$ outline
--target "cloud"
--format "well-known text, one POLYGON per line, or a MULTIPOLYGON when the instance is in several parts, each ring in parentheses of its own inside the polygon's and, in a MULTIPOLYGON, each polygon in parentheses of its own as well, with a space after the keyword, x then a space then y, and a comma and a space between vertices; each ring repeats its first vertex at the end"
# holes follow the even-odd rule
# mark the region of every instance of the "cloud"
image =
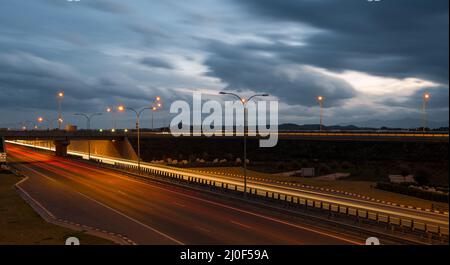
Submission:
POLYGON ((338 78, 324 74, 310 67, 298 65, 291 65, 275 57, 255 53, 239 45, 232 45, 216 42, 214 42, 209 45, 210 54, 204 63, 210 68, 208 75, 219 78, 227 85, 227 89, 239 90, 243 91, 248 90, 252 91, 267 92, 290 104, 294 105, 298 104, 308 106, 317 105, 316 98, 319 94, 327 98, 327 106, 332 106, 345 99, 352 98, 356 93, 353 87, 347 82, 338 78))
POLYGON ((382 103, 389 106, 404 107, 406 108, 419 109, 423 106, 423 97, 424 93, 429 93, 431 96, 429 100, 427 105, 427 109, 432 110, 448 110, 449 106, 449 86, 440 86, 436 87, 423 88, 417 91, 412 95, 406 98, 398 100, 399 99, 390 99, 380 103, 382 103))
POLYGON ((106 106, 120 102, 135 107, 143 106, 156 95, 162 95, 167 107, 173 99, 188 97, 190 91, 204 89, 216 93, 220 88, 242 93, 266 92, 278 98, 284 109, 280 120, 287 122, 316 121, 317 105, 315 98, 319 94, 326 97, 326 121, 338 122, 347 119, 367 120, 373 117, 378 118, 417 115, 422 93, 427 87, 432 95, 429 107, 430 119, 440 119, 448 112, 448 0, 395 0, 372 3, 362 0, 289 0, 271 1, 261 0, 209 1, 193 0, 188 3, 177 1, 148 1, 92 0, 73 3, 62 0, 44 0, 28 1, 4 0, 0 9, 0 115, 3 120, 17 120, 16 115, 29 116, 31 112, 55 111, 54 93, 60 89, 66 91, 64 111, 101 111, 106 106))
POLYGON ((448 42, 448 17, 449 4, 448 0, 424 1, 398 0, 378 3, 356 0, 321 0, 317 1, 299 0, 270 1, 265 0, 236 1, 253 13, 265 18, 277 21, 289 21, 309 25, 321 31, 305 40, 305 45, 297 46, 286 45, 279 41, 274 45, 262 45, 253 48, 262 50, 277 51, 286 59, 297 63, 313 65, 337 71, 352 70, 365 72, 376 75, 391 76, 404 78, 413 76, 448 83, 448 53, 449 49, 448 42))
POLYGON ((86 5, 96 10, 109 13, 118 14, 127 14, 131 12, 131 10, 128 6, 118 2, 114 2, 113 0, 96 0, 94 1, 86 1, 86 5))
POLYGON ((151 57, 146 57, 141 60, 140 63, 149 67, 163 68, 166 69, 173 69, 173 67, 171 64, 164 60, 159 58, 151 57))

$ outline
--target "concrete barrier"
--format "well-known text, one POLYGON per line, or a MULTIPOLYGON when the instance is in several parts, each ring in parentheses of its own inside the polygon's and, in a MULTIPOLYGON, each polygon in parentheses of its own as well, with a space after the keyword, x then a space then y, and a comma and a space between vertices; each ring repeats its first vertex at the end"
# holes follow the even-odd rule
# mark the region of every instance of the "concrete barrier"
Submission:
POLYGON ((368 219, 371 220, 378 221, 378 214, 373 212, 369 212, 368 215, 368 219))
POLYGON ((408 219, 401 219, 401 225, 402 227, 411 228, 413 227, 413 221, 408 219))
POLYGON ((357 216, 357 209, 353 208, 348 208, 348 215, 353 216, 357 216))
POLYGON ((413 227, 414 230, 425 231, 426 231, 426 224, 421 222, 414 222, 413 227))
POLYGON ((367 218, 367 211, 365 210, 358 210, 358 217, 363 218, 367 218))
POLYGON ((426 231, 430 233, 437 234, 439 234, 439 227, 435 225, 433 225, 427 224, 426 231))
POLYGON ((339 206, 337 205, 331 205, 331 211, 334 212, 338 212, 339 210, 339 206))
POLYGON ((400 219, 401 218, 395 217, 391 217, 389 218, 389 222, 391 225, 395 225, 399 226, 401 224, 400 219))

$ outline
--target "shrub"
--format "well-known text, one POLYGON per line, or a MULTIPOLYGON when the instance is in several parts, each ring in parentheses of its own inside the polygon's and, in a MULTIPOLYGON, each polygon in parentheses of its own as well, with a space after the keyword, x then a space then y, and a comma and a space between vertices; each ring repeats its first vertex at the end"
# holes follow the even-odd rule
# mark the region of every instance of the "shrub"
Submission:
POLYGON ((423 186, 429 184, 429 179, 431 174, 430 173, 427 169, 423 168, 419 168, 415 170, 414 175, 414 180, 421 186, 423 186))
POLYGON ((376 186, 377 189, 393 192, 411 196, 415 197, 432 201, 441 202, 448 202, 449 196, 448 194, 445 194, 427 191, 415 188, 412 188, 405 185, 389 183, 382 182, 378 182, 376 186))

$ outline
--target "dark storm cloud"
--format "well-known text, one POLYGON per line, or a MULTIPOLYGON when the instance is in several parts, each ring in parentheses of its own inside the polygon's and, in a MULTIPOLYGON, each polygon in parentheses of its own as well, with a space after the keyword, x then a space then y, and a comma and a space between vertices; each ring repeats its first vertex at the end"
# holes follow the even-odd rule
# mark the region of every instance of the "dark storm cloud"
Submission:
POLYGON ((41 0, 45 2, 50 5, 57 7, 78 7, 78 6, 91 8, 95 10, 107 13, 118 14, 126 14, 131 12, 130 7, 118 1, 112 0, 83 0, 79 1, 57 0, 41 0))
POLYGON ((404 0, 373 2, 361 0, 283 0, 279 1, 261 0, 237 1, 248 9, 266 19, 289 22, 294 21, 308 25, 323 31, 308 38, 305 46, 293 47, 280 43, 256 47, 265 50, 278 51, 285 58, 299 63, 314 65, 332 70, 356 70, 378 75, 401 77, 413 76, 432 79, 441 82, 448 83, 448 42, 449 18, 448 14, 449 4, 448 0, 404 0))
POLYGON ((171 64, 164 60, 159 58, 151 57, 146 57, 140 61, 140 63, 146 66, 151 67, 161 68, 168 69, 173 69, 173 67, 171 64))
POLYGON ((332 106, 338 103, 339 101, 353 97, 356 93, 352 86, 345 81, 334 77, 328 76, 318 71, 304 67, 296 68, 294 76, 290 76, 285 72, 290 70, 282 60, 257 54, 239 45, 230 45, 218 42, 212 42, 209 46, 210 55, 204 63, 210 68, 209 75, 219 78, 228 85, 227 89, 246 90, 250 90, 262 92, 268 92, 273 95, 290 104, 301 104, 307 106, 317 105, 315 98, 319 95, 326 96, 328 106, 332 106))
POLYGON ((65 101, 65 111, 98 111, 111 104, 116 104, 118 100, 125 103, 135 104, 141 101, 146 95, 144 92, 132 86, 125 80, 121 80, 119 76, 100 77, 96 77, 90 80, 73 68, 64 64, 42 58, 38 56, 27 53, 18 53, 0 54, 0 90, 3 94, 0 98, 0 105, 3 108, 13 108, 17 107, 24 108, 45 110, 54 109, 55 105, 55 95, 60 90, 65 91, 66 96, 65 101), (124 87, 131 88, 125 91, 124 87))
POLYGON ((90 7, 103 12, 119 14, 125 14, 131 12, 130 8, 128 6, 124 5, 119 2, 114 2, 110 0, 98 0, 94 1, 88 1, 87 4, 90 7))
MULTIPOLYGON (((78 3, 64 0, 2 0, 0 11, 0 120, 16 120, 15 114, 29 120, 30 113, 47 111, 53 115, 56 103, 54 95, 59 90, 65 90, 64 111, 98 112, 118 102, 135 107, 143 106, 156 95, 161 95, 167 108, 172 100, 185 97, 192 90, 210 89, 215 93, 220 89, 266 92, 279 97, 289 111, 286 122, 298 122, 313 109, 304 106, 316 106, 315 97, 319 94, 326 96, 327 118, 334 123, 354 116, 363 120, 377 115, 381 118, 398 113, 403 115, 416 114, 421 92, 401 101, 381 101, 392 96, 373 97, 358 85, 370 87, 370 80, 355 83, 355 89, 345 81, 327 73, 334 71, 356 70, 385 77, 410 77, 442 83, 444 89, 431 89, 430 110, 448 115, 448 66, 448 2, 444 0, 383 0, 377 3, 370 3, 365 0, 258 0, 212 1, 192 0, 187 3, 173 0, 161 1, 133 0, 82 0, 78 3), (360 96, 368 102, 365 106, 354 105, 360 96)), ((417 88, 405 85, 404 90, 417 88)))
POLYGON ((380 103, 390 106, 405 107, 407 108, 418 109, 422 107, 423 101, 423 97, 424 93, 429 93, 431 97, 430 98, 428 106, 427 104, 427 109, 447 109, 448 111, 449 105, 449 88, 447 87, 440 86, 438 87, 428 88, 424 88, 417 91, 412 95, 405 100, 400 101, 391 99, 385 102, 380 103))

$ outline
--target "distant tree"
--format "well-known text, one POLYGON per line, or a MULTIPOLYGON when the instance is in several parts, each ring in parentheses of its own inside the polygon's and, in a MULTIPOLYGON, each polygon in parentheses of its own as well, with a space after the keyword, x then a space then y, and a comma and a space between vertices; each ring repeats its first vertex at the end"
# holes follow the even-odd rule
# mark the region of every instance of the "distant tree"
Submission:
POLYGON ((342 169, 348 170, 352 166, 350 162, 346 161, 344 161, 341 165, 342 169))
POLYGON ((401 176, 403 176, 404 180, 405 180, 407 176, 411 174, 410 169, 407 165, 400 165, 399 170, 401 176))
POLYGON ((429 180, 431 174, 430 173, 426 168, 421 167, 421 168, 416 169, 414 173, 414 180, 421 186, 423 186, 429 184, 430 181, 429 180))

